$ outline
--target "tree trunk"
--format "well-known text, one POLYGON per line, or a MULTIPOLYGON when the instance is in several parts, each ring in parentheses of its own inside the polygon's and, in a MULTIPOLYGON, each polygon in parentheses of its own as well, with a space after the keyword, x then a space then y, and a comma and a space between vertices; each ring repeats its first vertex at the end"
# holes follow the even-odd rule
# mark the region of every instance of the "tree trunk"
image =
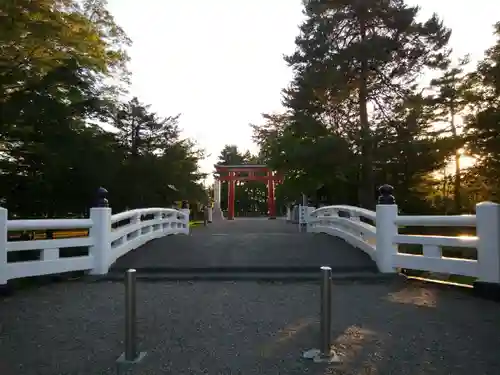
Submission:
MULTIPOLYGON (((456 214, 460 214, 462 206, 461 203, 461 169, 460 162, 461 154, 458 148, 455 152, 455 165, 454 188, 454 210, 456 214)), ((454 138, 457 139, 458 135, 457 128, 456 128, 454 116, 455 116, 455 107, 453 101, 450 104, 450 115, 451 117, 450 124, 454 138)))
MULTIPOLYGON (((373 157, 373 149, 371 133, 367 110, 368 98, 368 65, 366 55, 362 55, 359 88, 359 112, 360 116, 361 138, 362 165, 361 170, 361 185, 359 188, 359 199, 361 206, 368 209, 372 209, 375 207, 374 184, 373 157)), ((366 27, 364 15, 364 11, 360 10, 360 32, 362 43, 366 38, 366 27)))

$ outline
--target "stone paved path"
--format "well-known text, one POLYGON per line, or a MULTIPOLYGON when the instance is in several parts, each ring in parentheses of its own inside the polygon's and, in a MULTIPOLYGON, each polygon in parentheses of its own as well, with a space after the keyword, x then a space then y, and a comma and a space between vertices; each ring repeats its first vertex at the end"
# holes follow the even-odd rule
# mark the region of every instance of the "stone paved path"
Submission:
POLYGON ((296 225, 287 223, 283 220, 251 219, 239 219, 232 221, 218 221, 206 227, 195 228, 189 236, 170 236, 152 241, 120 258, 112 269, 112 272, 121 272, 128 268, 134 268, 141 272, 157 273, 188 272, 206 273, 223 272, 268 272, 281 273, 318 272, 319 267, 325 265, 331 266, 334 272, 341 273, 366 272, 373 273, 377 271, 375 265, 369 257, 361 251, 352 247, 342 240, 321 234, 299 233, 296 225))

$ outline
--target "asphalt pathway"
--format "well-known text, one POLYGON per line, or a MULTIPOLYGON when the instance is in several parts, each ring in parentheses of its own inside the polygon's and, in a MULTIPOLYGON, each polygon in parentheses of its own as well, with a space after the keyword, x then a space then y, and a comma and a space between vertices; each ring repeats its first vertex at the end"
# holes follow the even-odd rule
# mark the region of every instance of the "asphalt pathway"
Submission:
POLYGON ((361 251, 352 247, 342 240, 323 234, 299 233, 297 225, 288 223, 284 220, 250 219, 238 219, 233 221, 218 221, 206 227, 195 228, 189 236, 168 236, 152 241, 120 258, 112 268, 112 272, 120 273, 129 268, 134 268, 141 272, 152 273, 185 272, 273 272, 277 273, 288 272, 316 272, 320 266, 332 266, 333 272, 344 273, 363 272, 376 273, 376 267, 373 261, 361 251))

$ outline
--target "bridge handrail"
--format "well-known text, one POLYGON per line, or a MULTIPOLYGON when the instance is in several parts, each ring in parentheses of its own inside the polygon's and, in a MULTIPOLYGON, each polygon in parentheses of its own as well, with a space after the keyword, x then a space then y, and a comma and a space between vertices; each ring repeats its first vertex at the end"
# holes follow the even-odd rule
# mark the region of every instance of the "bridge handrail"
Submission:
POLYGON ((170 234, 174 234, 189 233, 189 215, 179 210, 168 208, 142 208, 116 214, 111 217, 111 223, 114 224, 130 219, 130 223, 112 229, 110 237, 111 241, 111 245, 110 264, 114 263, 117 259, 131 250, 139 247, 150 240, 170 234), (153 214, 153 218, 147 219, 142 217, 153 214))
POLYGON ((395 220, 395 224, 402 226, 424 226, 428 227, 439 226, 450 226, 471 227, 475 227, 477 221, 475 215, 414 215, 402 216, 398 215, 395 220))
MULTIPOLYGON (((376 213, 373 211, 358 207, 354 206, 344 205, 333 205, 329 206, 324 206, 317 209, 313 211, 308 215, 315 217, 319 216, 320 214, 333 212, 337 214, 342 211, 346 212, 353 213, 358 217, 364 217, 370 220, 375 221, 376 217, 376 213)), ((323 216, 330 216, 328 215, 320 215, 323 216)))
POLYGON ((7 230, 13 231, 30 230, 53 229, 89 229, 92 225, 92 220, 88 219, 29 219, 25 220, 21 219, 17 219, 13 220, 7 220, 7 230))
POLYGON ((317 209, 309 214, 307 226, 309 232, 321 232, 342 238, 354 246, 364 251, 375 260, 380 270, 387 273, 395 272, 399 269, 409 269, 474 277, 481 282, 500 284, 500 205, 492 202, 482 202, 476 206, 476 215, 399 215, 397 205, 378 205, 375 212, 356 207, 346 206, 328 206, 317 209), (400 227, 463 227, 476 228, 476 235, 466 236, 459 235, 453 236, 410 234, 399 234, 400 227), (468 248, 477 249, 477 259, 450 258, 443 256, 443 247, 468 248), (399 245, 416 245, 422 248, 421 254, 398 251, 403 248, 399 245), (358 219, 364 217, 373 221, 374 227, 358 219), (349 217, 337 214, 342 211, 349 212, 349 217))
POLYGON ((138 215, 144 215, 160 213, 168 214, 172 215, 176 214, 183 214, 182 212, 176 209, 168 208, 144 208, 140 209, 135 209, 127 211, 122 212, 112 215, 111 220, 112 224, 129 219, 138 215))
POLYGON ((341 205, 333 205, 319 208, 309 213, 307 220, 307 227, 309 232, 322 232, 337 237, 341 238, 353 246, 360 249, 366 253, 375 261, 375 246, 376 226, 361 220, 363 218, 375 223, 376 217, 376 212, 355 206, 341 205), (347 213, 348 216, 338 214, 343 212, 347 213))
POLYGON ((106 274, 109 268, 119 257, 153 239, 172 234, 189 234, 189 213, 169 208, 152 208, 136 209, 111 215, 111 208, 91 208, 90 217, 85 219, 70 219, 8 220, 8 213, 6 209, 0 207, 0 285, 5 284, 12 279, 61 273, 75 271, 88 271, 92 274, 106 274), (48 239, 22 239, 14 241, 9 240, 9 231, 64 230, 88 230, 88 236, 48 239), (28 251, 40 250, 40 258, 36 260, 22 261, 10 261, 9 253, 28 251), (75 256, 61 256, 60 250, 68 248, 88 248, 88 254, 75 256), (126 220, 131 220, 127 223, 122 223, 126 220))

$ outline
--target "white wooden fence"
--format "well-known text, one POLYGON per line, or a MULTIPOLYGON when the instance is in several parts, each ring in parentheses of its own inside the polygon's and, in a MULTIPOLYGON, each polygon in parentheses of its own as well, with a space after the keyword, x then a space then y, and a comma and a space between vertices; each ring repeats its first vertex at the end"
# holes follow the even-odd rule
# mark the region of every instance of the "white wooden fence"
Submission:
POLYGON ((478 281, 500 284, 500 205, 490 202, 482 202, 476 206, 476 215, 436 216, 399 215, 397 205, 377 205, 376 212, 352 206, 326 206, 310 212, 307 218, 307 232, 321 232, 341 238, 355 247, 361 249, 373 259, 381 272, 392 273, 401 268, 475 277, 478 281), (475 227, 476 236, 415 235, 398 233, 401 227, 475 227), (448 258, 443 256, 442 251, 444 247, 477 249, 477 259, 448 258), (401 244, 420 245, 423 251, 422 255, 409 254, 398 251, 401 244))
POLYGON ((153 239, 173 234, 189 234, 189 210, 178 210, 166 208, 157 208, 137 209, 112 215, 111 208, 92 208, 88 219, 8 220, 8 213, 6 209, 0 207, 0 284, 6 284, 8 280, 18 278, 62 273, 72 271, 88 270, 92 274, 106 274, 109 268, 119 257, 153 239), (89 230, 88 237, 16 241, 9 241, 8 232, 46 230, 89 230), (8 262, 8 253, 28 250, 40 250, 39 260, 8 262), (88 255, 81 256, 65 257, 60 257, 60 249, 88 247, 88 255))

